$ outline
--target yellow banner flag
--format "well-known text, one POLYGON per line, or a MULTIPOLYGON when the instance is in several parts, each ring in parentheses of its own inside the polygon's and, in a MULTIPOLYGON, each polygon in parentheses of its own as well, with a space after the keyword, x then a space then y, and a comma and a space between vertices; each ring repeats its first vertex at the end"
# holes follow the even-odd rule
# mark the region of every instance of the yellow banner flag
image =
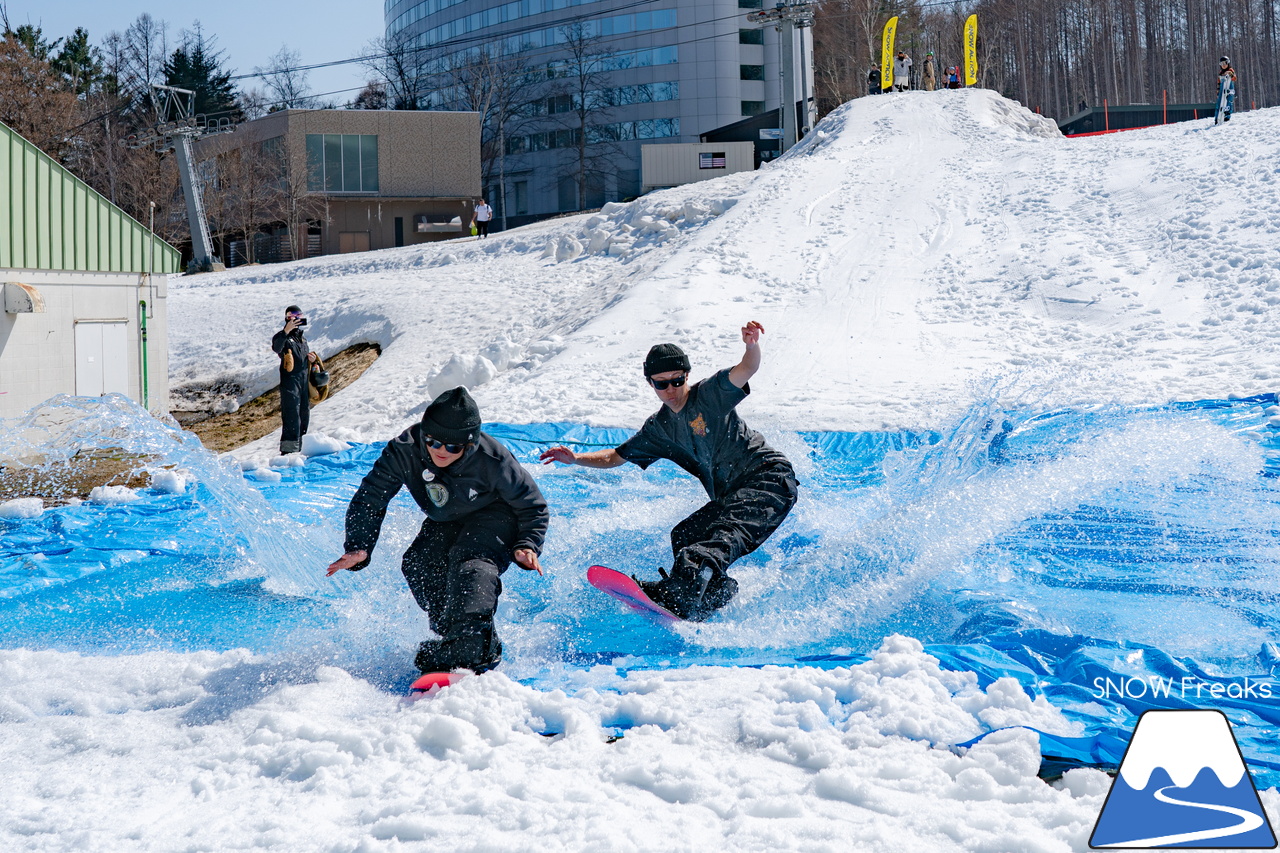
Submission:
POLYGON ((977 16, 975 12, 966 20, 964 34, 965 80, 966 86, 976 86, 978 79, 977 39, 977 16))
POLYGON ((881 72, 882 88, 886 90, 892 87, 894 81, 893 62, 898 16, 889 19, 885 26, 882 41, 882 51, 881 72))

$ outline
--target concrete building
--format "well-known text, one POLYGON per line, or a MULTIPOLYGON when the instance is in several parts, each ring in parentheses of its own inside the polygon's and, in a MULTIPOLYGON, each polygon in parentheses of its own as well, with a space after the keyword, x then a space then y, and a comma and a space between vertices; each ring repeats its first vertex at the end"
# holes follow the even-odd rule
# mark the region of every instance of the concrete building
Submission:
MULTIPOLYGON (((498 186, 497 169, 488 168, 486 194, 497 209, 505 197, 511 225, 558 212, 587 209, 641 193, 641 145, 660 142, 695 143, 704 132, 777 108, 780 102, 778 30, 748 22, 746 14, 763 6, 763 0, 655 0, 640 5, 626 0, 386 0, 385 15, 387 40, 431 56, 427 86, 441 106, 449 107, 450 71, 482 51, 519 57, 538 80, 529 107, 505 134, 505 186, 498 186), (589 76, 588 115, 585 150, 590 163, 583 169, 579 149, 581 99, 574 86, 589 76)), ((794 74, 811 65, 812 40, 808 32, 796 39, 794 74)))
POLYGON ((203 138, 195 150, 203 172, 212 178, 206 185, 206 208, 216 208, 217 200, 209 197, 221 191, 218 157, 249 146, 279 165, 279 184, 286 201, 302 211, 292 223, 284 214, 274 232, 307 232, 289 234, 292 257, 382 249, 454 237, 468 233, 476 199, 481 195, 479 115, 468 112, 369 110, 283 110, 240 125, 233 133, 203 138))
POLYGON ((155 412, 165 412, 168 398, 168 351, 165 277, 180 270, 181 254, 9 128, 0 124, 0 229, 0 279, 3 283, 3 311, 0 315, 0 417, 13 417, 57 394, 96 396, 118 391, 155 412))

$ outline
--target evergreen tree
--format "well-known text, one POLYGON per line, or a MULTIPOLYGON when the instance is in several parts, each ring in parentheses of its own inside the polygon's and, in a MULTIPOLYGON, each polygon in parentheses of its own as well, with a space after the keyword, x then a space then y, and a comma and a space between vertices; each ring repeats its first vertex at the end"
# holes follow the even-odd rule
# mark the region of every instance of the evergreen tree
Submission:
POLYGON ((64 41, 61 49, 51 60, 51 66, 66 77, 72 90, 79 96, 84 96, 105 80, 102 54, 98 48, 90 44, 87 31, 81 27, 77 27, 74 33, 64 41))
POLYGON ((214 48, 213 39, 206 39, 197 21, 194 33, 187 33, 183 45, 172 53, 162 69, 166 85, 189 90, 195 92, 193 109, 195 114, 240 121, 243 117, 234 85, 230 81, 231 72, 222 67, 224 53, 214 48))

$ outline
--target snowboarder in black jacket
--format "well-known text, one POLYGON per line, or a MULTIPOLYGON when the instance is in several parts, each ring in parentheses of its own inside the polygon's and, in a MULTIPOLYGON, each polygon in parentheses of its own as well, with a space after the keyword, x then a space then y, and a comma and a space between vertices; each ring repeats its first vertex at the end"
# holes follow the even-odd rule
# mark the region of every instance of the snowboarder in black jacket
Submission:
POLYGON ((661 580, 637 582, 653 601, 684 619, 702 621, 733 598, 739 585, 726 571, 733 562, 757 549, 779 526, 797 501, 798 487, 793 468, 785 456, 772 448, 736 414, 736 407, 750 392, 748 381, 759 368, 762 325, 753 320, 741 329, 745 351, 740 362, 692 385, 687 384, 691 367, 687 355, 675 344, 654 345, 644 361, 644 376, 664 405, 634 436, 615 449, 578 453, 561 445, 544 451, 541 460, 609 469, 630 462, 644 468, 661 458, 669 459, 698 478, 712 500, 678 524, 670 534, 674 562, 670 573, 660 569, 661 580))
POLYGON ((298 305, 291 305, 285 310, 285 327, 274 334, 271 345, 272 349, 280 359, 279 377, 282 426, 281 438, 279 447, 281 454, 301 452, 301 437, 307 433, 309 423, 308 346, 301 327, 307 323, 298 305))
POLYGON ((427 408, 421 421, 390 441, 351 501, 346 516, 345 554, 327 568, 329 577, 343 569, 358 571, 369 564, 389 502, 403 485, 427 516, 417 537, 403 556, 402 571, 417 604, 428 613, 432 629, 442 638, 421 643, 414 662, 423 673, 467 669, 480 673, 498 665, 502 651, 493 622, 502 585, 500 577, 512 560, 525 569, 542 572, 539 559, 549 520, 548 506, 532 477, 502 444, 482 432, 478 407, 465 388, 458 387, 439 395, 427 408))

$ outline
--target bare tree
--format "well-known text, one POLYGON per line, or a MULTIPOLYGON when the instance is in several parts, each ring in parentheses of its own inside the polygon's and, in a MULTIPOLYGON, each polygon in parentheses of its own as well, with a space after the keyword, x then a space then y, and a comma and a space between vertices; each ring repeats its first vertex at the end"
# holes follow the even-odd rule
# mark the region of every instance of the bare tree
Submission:
POLYGON ((423 53, 413 46, 411 37, 403 33, 390 37, 377 38, 368 43, 364 52, 366 58, 360 61, 372 75, 371 84, 375 83, 383 87, 388 103, 393 110, 415 110, 421 107, 423 97, 428 90, 427 67, 423 53))
POLYGON ((315 98, 311 96, 307 72, 299 68, 301 61, 300 53, 283 45, 278 52, 269 59, 267 66, 254 68, 254 73, 262 76, 271 109, 306 109, 314 106, 315 98))
POLYGON ((553 71, 565 84, 558 90, 560 97, 567 99, 573 156, 565 173, 574 180, 578 209, 586 208, 588 193, 603 191, 606 177, 616 172, 617 147, 612 144, 618 136, 610 131, 608 121, 614 103, 608 95, 609 71, 606 62, 607 54, 600 48, 600 41, 586 22, 579 21, 561 28, 560 34, 567 57, 553 65, 553 71))

